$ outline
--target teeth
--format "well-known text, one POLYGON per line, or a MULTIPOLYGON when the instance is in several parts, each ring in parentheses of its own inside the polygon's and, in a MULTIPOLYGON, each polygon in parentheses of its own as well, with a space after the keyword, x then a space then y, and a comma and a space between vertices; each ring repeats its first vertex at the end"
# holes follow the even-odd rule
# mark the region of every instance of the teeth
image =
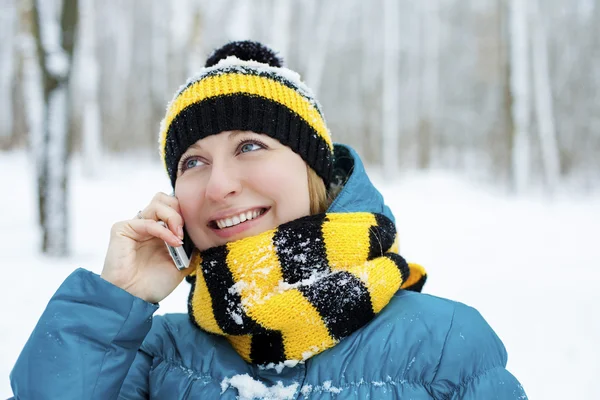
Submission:
POLYGON ((257 217, 262 214, 263 211, 255 210, 253 211, 248 211, 232 217, 215 221, 215 222, 219 229, 224 229, 222 228, 234 226, 246 221, 251 220, 257 217))

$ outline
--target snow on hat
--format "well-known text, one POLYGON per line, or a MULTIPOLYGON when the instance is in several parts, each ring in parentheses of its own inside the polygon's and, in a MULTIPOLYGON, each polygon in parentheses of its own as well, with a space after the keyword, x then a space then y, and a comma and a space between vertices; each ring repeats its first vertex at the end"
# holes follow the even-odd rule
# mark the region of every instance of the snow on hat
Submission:
POLYGON ((199 74, 191 78, 177 92, 167 108, 167 113, 161 124, 159 140, 161 157, 174 188, 177 175, 177 168, 180 158, 190 145, 207 136, 233 130, 246 130, 269 135, 293 150, 329 185, 333 158, 333 144, 320 106, 311 91, 302 81, 298 73, 283 67, 283 62, 273 50, 257 42, 240 41, 229 43, 214 51, 199 74))

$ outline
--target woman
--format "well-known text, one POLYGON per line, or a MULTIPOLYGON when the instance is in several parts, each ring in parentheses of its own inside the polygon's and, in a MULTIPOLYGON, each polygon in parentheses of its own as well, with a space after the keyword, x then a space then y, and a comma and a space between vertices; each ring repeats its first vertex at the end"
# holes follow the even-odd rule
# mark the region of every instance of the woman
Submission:
POLYGON ((160 143, 161 156, 174 189, 174 197, 159 193, 134 219, 115 224, 101 277, 84 270, 75 270, 54 295, 10 374, 16 398, 136 399, 141 398, 403 398, 509 399, 526 397, 517 380, 505 369, 507 356, 502 343, 476 310, 461 304, 418 293, 426 280, 425 270, 399 257, 392 213, 369 180, 356 153, 347 146, 332 144, 320 107, 296 73, 284 68, 274 52, 255 42, 233 42, 221 48, 208 59, 205 69, 181 88, 169 106, 161 128, 160 143), (151 318, 160 303, 186 276, 191 285, 187 315, 173 314, 151 318), (189 269, 176 270, 163 244, 194 248, 189 269))

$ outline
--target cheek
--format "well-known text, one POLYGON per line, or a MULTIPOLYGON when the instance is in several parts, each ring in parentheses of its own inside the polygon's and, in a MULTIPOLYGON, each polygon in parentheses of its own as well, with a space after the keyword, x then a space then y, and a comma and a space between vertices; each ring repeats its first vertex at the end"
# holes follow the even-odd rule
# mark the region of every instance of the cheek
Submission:
POLYGON ((184 221, 193 221, 200 211, 204 198, 202 185, 192 184, 187 180, 180 180, 176 181, 175 194, 179 202, 179 204, 184 221))
POLYGON ((310 214, 310 204, 308 190, 308 179, 306 170, 306 166, 302 160, 301 162, 283 167, 279 165, 263 169, 265 170, 257 176, 261 176, 259 184, 262 189, 262 193, 276 203, 276 213, 280 223, 287 222, 300 217, 310 214))

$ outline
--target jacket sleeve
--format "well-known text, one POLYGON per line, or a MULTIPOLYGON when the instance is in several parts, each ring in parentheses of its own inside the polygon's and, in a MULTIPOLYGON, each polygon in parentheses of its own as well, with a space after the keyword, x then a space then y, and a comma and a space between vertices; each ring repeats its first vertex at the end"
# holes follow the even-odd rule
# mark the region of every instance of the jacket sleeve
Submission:
POLYGON ((152 325, 152 315, 158 307, 132 295, 102 279, 97 274, 79 268, 66 279, 51 299, 22 351, 10 375, 12 389, 15 399, 112 399, 116 398, 134 360, 138 362, 138 370, 143 369, 143 364, 151 362, 142 357, 136 358, 140 346, 152 325))
POLYGON ((433 397, 437 399, 469 400, 482 399, 496 399, 500 400, 517 399, 528 399, 522 386, 512 374, 506 370, 507 354, 503 344, 493 330, 476 310, 462 304, 457 304, 442 352, 436 374, 431 386, 433 397))

